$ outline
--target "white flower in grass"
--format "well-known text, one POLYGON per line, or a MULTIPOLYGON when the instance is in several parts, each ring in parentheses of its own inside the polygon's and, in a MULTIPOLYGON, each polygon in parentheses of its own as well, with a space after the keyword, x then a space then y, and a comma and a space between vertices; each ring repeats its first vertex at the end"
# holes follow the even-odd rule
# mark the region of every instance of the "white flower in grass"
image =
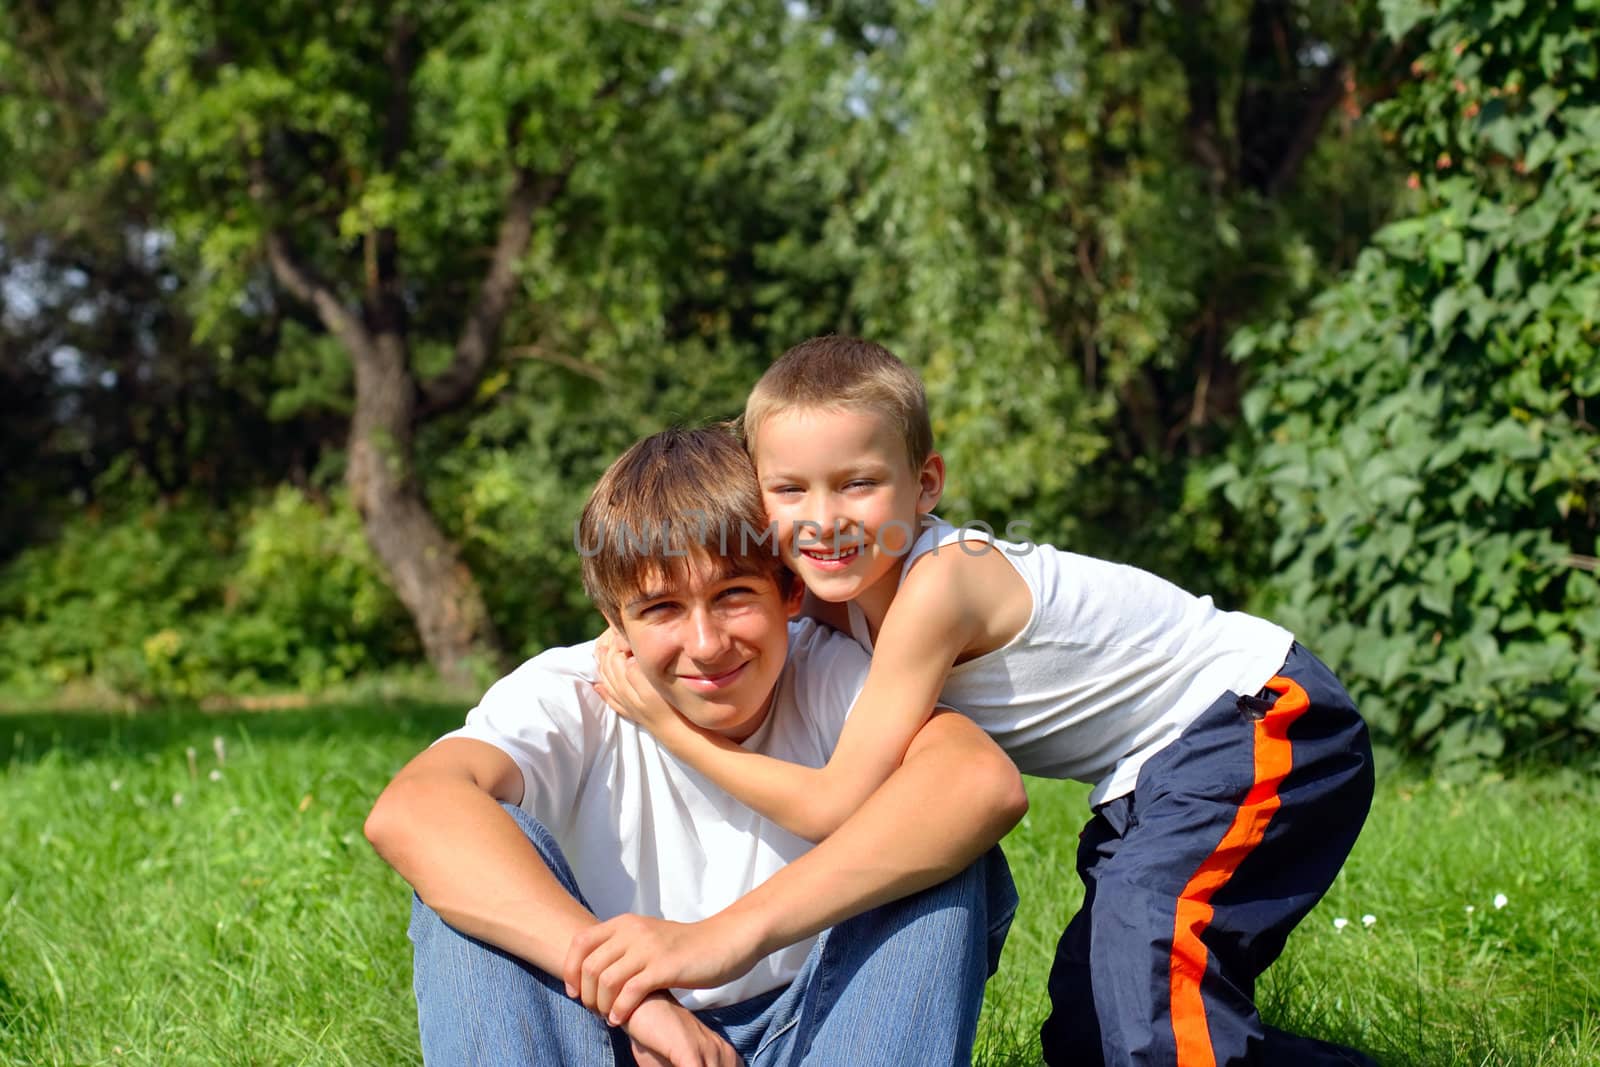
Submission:
POLYGON ((1377 918, 1375 915, 1368 913, 1361 916, 1361 921, 1364 927, 1370 928, 1377 922, 1377 918))
POLYGON ((110 780, 109 787, 112 792, 119 792, 123 786, 123 781, 119 778, 110 780))
POLYGON ((1337 917, 1333 919, 1333 926, 1336 932, 1342 932, 1349 924, 1349 920, 1344 917, 1337 917))
POLYGON ((1494 897, 1492 902, 1494 907, 1498 910, 1504 908, 1508 903, 1508 897, 1503 893, 1497 893, 1494 897))
POLYGON ((215 782, 221 781, 223 776, 221 771, 218 769, 212 769, 209 773, 208 777, 210 781, 215 782))
POLYGON ((1465 910, 1466 914, 1470 915, 1475 912, 1475 906, 1470 904, 1465 906, 1465 910))
POLYGON ((171 799, 172 806, 175 808, 179 807, 183 804, 184 796, 182 792, 175 792, 171 799))

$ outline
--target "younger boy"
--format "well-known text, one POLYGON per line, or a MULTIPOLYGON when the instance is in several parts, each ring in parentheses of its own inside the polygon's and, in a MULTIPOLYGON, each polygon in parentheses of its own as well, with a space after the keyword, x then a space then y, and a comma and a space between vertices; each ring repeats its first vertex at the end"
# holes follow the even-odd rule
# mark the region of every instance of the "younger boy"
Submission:
POLYGON ((852 634, 875 655, 860 705, 824 768, 801 768, 738 750, 694 729, 639 686, 621 654, 607 653, 602 671, 610 698, 694 767, 772 819, 803 834, 826 835, 892 773, 905 743, 936 701, 961 709, 989 732, 1026 773, 1091 781, 1094 816, 1079 839, 1078 864, 1086 901, 1061 938, 1049 984, 1054 1011, 1042 1029, 1045 1057, 1052 1064, 1341 1064, 1369 1062, 1356 1053, 1265 1027, 1252 1002, 1255 978, 1279 955, 1288 934, 1325 892, 1352 846, 1370 804, 1373 780, 1367 731, 1344 690, 1326 667, 1272 623, 1217 608, 1146 572, 1036 545, 1013 544, 954 528, 931 517, 943 489, 944 467, 932 444, 923 388, 914 374, 881 346, 849 338, 817 338, 788 351, 761 379, 747 402, 745 432, 785 559, 807 586, 811 611, 852 634))
MULTIPOLYGON (((506 1063, 612 1064, 720 1064, 967 1063, 985 978, 992 969, 1014 900, 999 851, 973 864, 1019 818, 1026 804, 1015 769, 982 733, 954 713, 935 716, 917 736, 883 803, 870 805, 817 849, 754 814, 666 754, 648 735, 610 714, 595 696, 592 645, 546 651, 494 685, 460 728, 407 764, 380 796, 365 826, 374 847, 418 890, 412 925, 420 1029, 425 1060, 439 1064, 506 1063), (575 934, 626 911, 731 930, 701 962, 718 975, 681 974, 681 1000, 659 992, 620 1013, 618 1031, 568 996, 608 1012, 617 990, 578 970, 568 990, 557 977, 575 934), (938 822, 907 832, 906 809, 925 811, 938 822), (946 879, 896 904, 885 901, 946 879)), ((628 639, 642 678, 709 734, 771 757, 823 764, 867 673, 866 657, 854 644, 806 621, 789 628, 800 590, 776 558, 756 546, 693 539, 695 529, 760 531, 765 522, 752 468, 731 434, 712 429, 661 433, 636 444, 608 470, 590 497, 580 528, 585 586, 604 616, 628 639)), ((612 963, 652 966, 650 954, 612 963)))

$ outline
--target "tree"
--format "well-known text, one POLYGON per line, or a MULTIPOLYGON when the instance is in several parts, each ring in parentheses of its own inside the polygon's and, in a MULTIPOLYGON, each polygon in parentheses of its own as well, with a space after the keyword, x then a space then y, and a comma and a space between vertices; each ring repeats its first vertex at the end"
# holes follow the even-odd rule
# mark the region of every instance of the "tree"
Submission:
POLYGON ((273 357, 286 322, 281 314, 234 316, 227 359, 194 338, 194 322, 180 296, 190 264, 158 222, 147 168, 118 167, 105 174, 98 164, 106 147, 100 125, 119 69, 110 33, 94 34, 94 5, 68 5, 53 22, 26 6, 3 12, 0 37, 0 139, 12 164, 0 189, 0 355, 7 463, 0 476, 10 501, 0 538, 0 559, 51 531, 62 516, 85 506, 116 502, 108 472, 129 472, 162 497, 193 491, 216 505, 232 493, 292 477, 303 483, 331 439, 325 419, 310 415, 274 419, 270 398, 282 384, 273 357))
MULTIPOLYGON (((284 300, 306 308, 352 366, 345 478, 369 539, 437 668, 459 678, 472 656, 497 655, 498 645, 480 589, 431 510, 416 469, 418 429, 473 404, 510 319, 557 318, 552 310, 516 306, 529 292, 527 269, 553 268, 562 239, 574 231, 605 231, 646 183, 674 184, 652 169, 653 115, 672 106, 678 77, 708 69, 684 53, 704 50, 716 27, 694 6, 600 9, 578 2, 313 6, 288 0, 200 8, 151 0, 122 6, 112 34, 66 34, 56 17, 25 6, 10 13, 27 36, 67 35, 77 56, 93 54, 106 73, 87 99, 55 99, 55 121, 93 124, 92 164, 97 174, 141 183, 154 202, 152 217, 199 265, 186 281, 201 340, 225 350, 240 311, 275 314, 284 300)), ((753 9, 727 33, 759 34, 773 23, 753 9)), ((583 364, 582 356, 556 352, 551 357, 583 364)))
POLYGON ((1151 512, 1172 512, 1194 457, 1216 451, 1236 423, 1241 366, 1221 357, 1232 330, 1304 300, 1356 250, 1386 210, 1373 181, 1386 164, 1359 111, 1404 62, 1379 36, 1373 7, 1265 0, 1218 5, 1130 3, 1042 4, 1008 2, 890 3, 829 8, 813 65, 837 70, 832 89, 782 128, 815 178, 840 192, 829 238, 854 278, 846 325, 885 340, 924 370, 939 422, 935 434, 954 462, 947 507, 966 516, 1033 520, 1036 534, 1133 557, 1180 577, 1214 583, 1191 517, 1165 523, 1151 512))
POLYGON ((1281 569, 1267 592, 1274 610, 1340 665, 1379 736, 1448 769, 1473 773, 1488 761, 1537 751, 1593 759, 1600 731, 1600 587, 1595 556, 1600 517, 1600 449, 1593 418, 1600 373, 1594 357, 1600 317, 1600 154, 1600 41, 1590 4, 1552 5, 1453 0, 1427 6, 1394 0, 1383 5, 1389 35, 1425 34, 1426 48, 1380 119, 1411 165, 1407 216, 1380 232, 1347 277, 1319 297, 1310 316, 1241 338, 1241 346, 1273 367, 1246 402, 1257 443, 1248 467, 1217 474, 1240 505, 1278 525, 1273 557, 1281 569))

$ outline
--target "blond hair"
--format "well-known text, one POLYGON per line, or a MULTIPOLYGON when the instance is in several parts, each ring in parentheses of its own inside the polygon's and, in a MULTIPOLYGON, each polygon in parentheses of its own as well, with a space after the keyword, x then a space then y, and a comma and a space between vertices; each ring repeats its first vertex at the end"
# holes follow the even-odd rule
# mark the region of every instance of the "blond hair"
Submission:
POLYGON ((767 521, 759 487, 750 460, 727 423, 703 428, 666 430, 637 441, 603 473, 586 502, 576 533, 586 594, 612 624, 620 622, 621 607, 654 585, 668 584, 690 560, 714 565, 723 576, 752 575, 772 578, 786 593, 791 575, 778 556, 776 536, 766 539, 767 521))
POLYGON ((850 409, 871 412, 887 421, 904 443, 912 469, 919 469, 933 450, 932 433, 923 383, 917 374, 884 346, 859 338, 829 335, 806 340, 789 349, 765 371, 748 397, 741 425, 747 446, 751 449, 763 423, 773 416, 798 408, 850 409))

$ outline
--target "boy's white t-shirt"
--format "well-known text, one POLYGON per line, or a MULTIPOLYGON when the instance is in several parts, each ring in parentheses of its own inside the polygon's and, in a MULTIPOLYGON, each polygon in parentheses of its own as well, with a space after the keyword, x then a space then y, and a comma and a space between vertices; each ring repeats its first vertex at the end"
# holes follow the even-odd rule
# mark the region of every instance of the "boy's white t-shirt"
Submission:
MULTIPOLYGON (((568 860, 587 903, 601 920, 630 912, 682 922, 702 920, 732 903, 812 847, 810 843, 764 818, 674 758, 645 731, 618 717, 595 693, 594 643, 545 651, 493 685, 450 738, 472 738, 500 748, 519 766, 525 783, 521 807, 551 831, 568 860)), ((819 767, 825 764, 867 675, 869 658, 853 640, 804 618, 789 624, 789 653, 768 718, 743 747, 790 762, 819 767)), ((691 1010, 732 1004, 789 983, 809 953, 813 938, 768 955, 743 977, 715 989, 674 991, 691 1010)))
MULTIPOLYGON (((960 529, 935 518, 906 552, 903 574, 922 556, 934 552, 978 551, 960 541, 987 541, 998 547, 1028 586, 1034 604, 1026 625, 1007 645, 951 668, 939 701, 962 712, 992 736, 1025 774, 1092 782, 1091 807, 1133 791, 1140 769, 1224 693, 1254 694, 1281 669, 1294 638, 1286 629, 1252 615, 1218 609, 1209 597, 1197 597, 1147 571, 1038 544, 1016 544, 997 539, 978 529, 960 529)), ((864 615, 854 601, 848 605, 851 632, 869 652, 873 646, 864 615)))

